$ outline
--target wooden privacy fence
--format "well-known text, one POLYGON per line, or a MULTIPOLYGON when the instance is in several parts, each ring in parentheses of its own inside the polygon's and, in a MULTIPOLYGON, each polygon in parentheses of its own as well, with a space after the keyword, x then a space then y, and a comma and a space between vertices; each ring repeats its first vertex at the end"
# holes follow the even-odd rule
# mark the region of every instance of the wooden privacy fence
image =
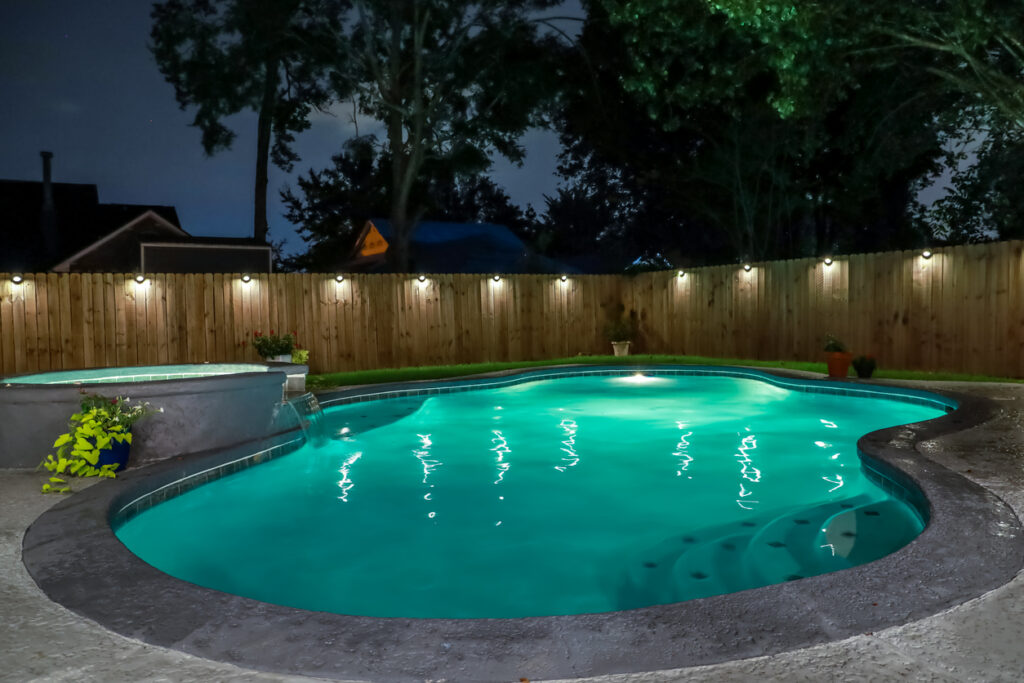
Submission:
POLYGON ((141 285, 129 274, 26 274, 19 285, 6 273, 0 281, 0 375, 80 367, 259 360, 251 344, 253 332, 296 332, 301 345, 309 349, 312 372, 500 360, 540 359, 609 352, 602 328, 620 304, 639 321, 636 351, 764 359, 820 360, 822 337, 829 332, 843 339, 854 353, 873 354, 884 367, 984 373, 1012 377, 1024 377, 1024 256, 1020 241, 943 248, 927 259, 911 251, 837 257, 830 266, 816 258, 753 264, 749 272, 738 266, 696 267, 680 277, 674 272, 645 273, 634 277, 609 275, 512 275, 495 280, 489 275, 430 275, 422 282, 410 275, 351 275, 338 283, 333 274, 257 274, 244 283, 239 274, 149 274, 141 285))

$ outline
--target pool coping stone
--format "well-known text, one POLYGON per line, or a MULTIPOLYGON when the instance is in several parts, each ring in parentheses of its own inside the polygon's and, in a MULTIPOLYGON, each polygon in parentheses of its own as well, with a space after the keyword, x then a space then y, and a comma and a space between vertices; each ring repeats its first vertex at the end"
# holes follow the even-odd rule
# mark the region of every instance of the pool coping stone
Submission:
MULTIPOLYGON (((960 409, 930 421, 885 429, 863 436, 857 446, 869 465, 896 485, 925 494, 931 523, 917 539, 892 555, 851 569, 729 594, 614 613, 510 619, 413 619, 357 617, 287 608, 204 588, 170 577, 140 560, 121 544, 110 527, 112 515, 142 494, 253 455, 253 446, 182 456, 137 470, 69 497, 39 517, 24 534, 23 561, 35 581, 51 599, 125 636, 254 669, 290 674, 400 681, 446 678, 460 681, 562 678, 696 666, 793 650, 917 620, 978 596, 1011 580, 1024 563, 1024 534, 1014 513, 999 497, 916 452, 916 445, 967 429, 992 419, 998 413, 994 401, 935 389, 930 392, 958 402, 960 409)), ((271 457, 296 446, 294 433, 267 440, 259 450, 271 457)), ((807 380, 804 376, 777 370, 719 369, 720 373, 807 380)), ((869 386, 912 393, 904 387, 877 382, 847 382, 851 389, 869 386)), ((422 389, 424 382, 372 387, 387 390, 422 389)), ((500 374, 504 376, 549 372, 533 368, 500 374)), ((629 366, 630 371, 654 370, 656 366, 629 366)), ((462 378, 429 384, 472 381, 462 378)))

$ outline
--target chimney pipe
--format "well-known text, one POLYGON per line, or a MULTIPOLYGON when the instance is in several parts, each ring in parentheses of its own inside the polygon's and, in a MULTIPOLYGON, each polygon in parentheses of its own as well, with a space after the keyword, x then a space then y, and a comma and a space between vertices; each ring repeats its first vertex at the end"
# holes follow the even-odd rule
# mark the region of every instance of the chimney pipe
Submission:
POLYGON ((51 174, 51 160, 54 153, 47 151, 41 151, 43 166, 43 199, 40 218, 40 225, 47 260, 52 260, 56 258, 57 245, 56 212, 53 193, 51 174))

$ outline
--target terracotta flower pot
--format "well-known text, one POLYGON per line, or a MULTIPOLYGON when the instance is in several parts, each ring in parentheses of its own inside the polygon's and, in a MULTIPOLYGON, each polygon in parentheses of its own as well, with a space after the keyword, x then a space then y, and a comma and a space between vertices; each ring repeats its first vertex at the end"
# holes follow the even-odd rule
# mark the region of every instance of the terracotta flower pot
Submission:
POLYGON ((853 355, 848 352, 826 352, 825 355, 828 368, 828 376, 836 378, 847 378, 853 355))

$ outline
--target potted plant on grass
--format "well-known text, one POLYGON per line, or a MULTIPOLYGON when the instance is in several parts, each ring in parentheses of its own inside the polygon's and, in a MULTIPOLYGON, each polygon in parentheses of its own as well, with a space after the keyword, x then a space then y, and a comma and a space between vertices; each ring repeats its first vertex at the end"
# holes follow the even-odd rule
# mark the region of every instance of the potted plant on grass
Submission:
POLYGON ((845 345, 838 339, 831 335, 826 335, 824 348, 829 377, 838 378, 843 378, 847 377, 852 359, 852 354, 847 351, 845 345))
POLYGON ((291 362, 291 355, 295 345, 295 339, 293 334, 276 335, 272 329, 269 335, 264 335, 258 331, 253 331, 253 346, 259 355, 266 361, 291 362))
POLYGON ((612 345, 614 356, 628 356, 631 343, 635 337, 636 333, 635 325, 628 318, 622 317, 610 321, 605 327, 605 335, 612 345))
POLYGON ((114 478, 116 472, 127 466, 132 438, 131 429, 134 423, 154 411, 147 402, 130 403, 130 398, 118 396, 113 398, 97 395, 85 395, 82 400, 80 412, 73 414, 69 421, 69 431, 58 437, 54 444, 57 453, 47 455, 41 466, 50 471, 51 475, 42 488, 43 493, 65 493, 71 490, 66 476, 114 478))
POLYGON ((853 359, 852 365, 856 373, 859 378, 870 378, 878 365, 875 360, 871 355, 863 355, 853 359))

